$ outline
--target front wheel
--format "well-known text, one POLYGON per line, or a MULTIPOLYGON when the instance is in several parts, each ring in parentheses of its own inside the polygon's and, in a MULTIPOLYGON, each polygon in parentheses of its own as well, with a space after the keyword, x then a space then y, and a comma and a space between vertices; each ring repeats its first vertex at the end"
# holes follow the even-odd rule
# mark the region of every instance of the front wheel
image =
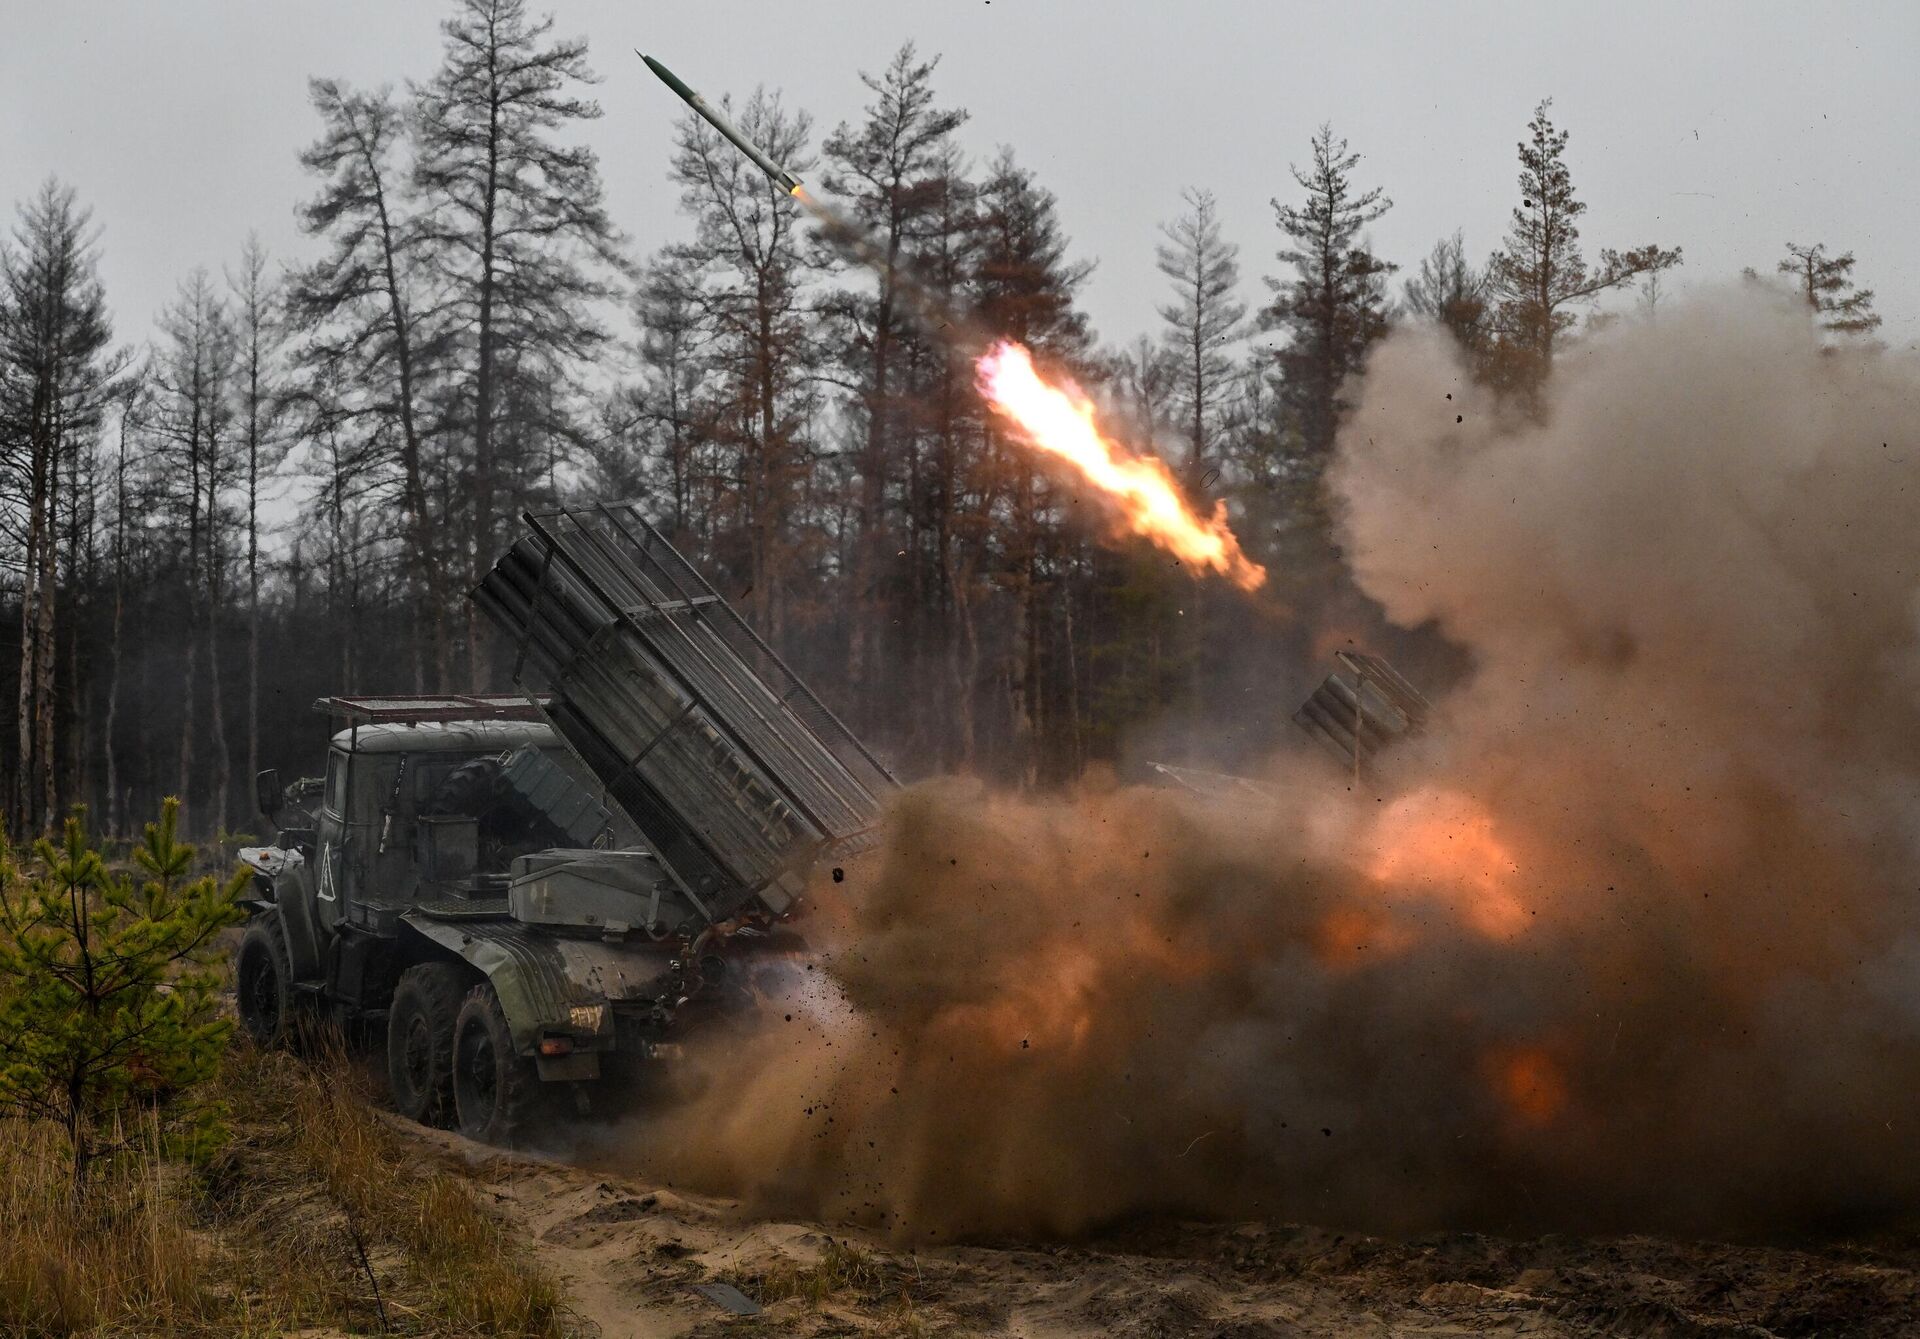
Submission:
POLYGON ((482 1142, 510 1148, 523 1133, 540 1087, 532 1063, 517 1054, 497 994, 490 984, 475 985, 462 1003, 454 1029, 453 1062, 453 1096, 458 1128, 462 1134, 482 1142))
POLYGON ((235 984, 237 1009, 241 1023, 254 1042, 261 1047, 286 1046, 292 1037, 295 1015, 290 959, 277 909, 263 913, 246 930, 235 960, 235 984))

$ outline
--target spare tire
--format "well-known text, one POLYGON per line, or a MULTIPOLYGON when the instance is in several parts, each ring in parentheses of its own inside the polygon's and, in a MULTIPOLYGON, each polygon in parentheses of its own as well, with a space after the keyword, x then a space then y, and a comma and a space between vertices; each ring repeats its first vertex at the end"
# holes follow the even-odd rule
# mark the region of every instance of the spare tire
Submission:
POLYGON ((479 818, 501 801, 505 787, 501 783, 502 764, 499 758, 490 756, 472 759, 449 774, 436 789, 423 808, 423 812, 433 815, 455 815, 479 818))

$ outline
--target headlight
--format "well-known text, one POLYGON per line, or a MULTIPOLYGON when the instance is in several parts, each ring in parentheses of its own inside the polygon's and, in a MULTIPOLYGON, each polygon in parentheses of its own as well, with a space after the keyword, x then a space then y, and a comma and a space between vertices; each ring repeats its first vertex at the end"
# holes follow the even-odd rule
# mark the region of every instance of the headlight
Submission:
POLYGON ((603 1002, 587 1005, 575 1005, 570 1008, 570 1024, 575 1030, 596 1033, 603 1029, 606 1013, 606 1006, 603 1002))

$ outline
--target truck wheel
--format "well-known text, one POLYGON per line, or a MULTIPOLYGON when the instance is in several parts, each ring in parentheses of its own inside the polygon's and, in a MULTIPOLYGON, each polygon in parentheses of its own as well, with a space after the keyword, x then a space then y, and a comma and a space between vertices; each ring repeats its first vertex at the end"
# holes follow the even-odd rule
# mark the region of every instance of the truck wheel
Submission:
POLYGON ((257 1046, 278 1047, 289 1043, 296 1026, 296 1006, 292 988, 290 959, 278 911, 263 912, 246 930, 235 960, 235 981, 238 1013, 243 1026, 257 1046))
POLYGON ((470 990, 461 1006, 454 1031, 454 1098, 458 1130, 469 1138, 501 1146, 512 1146, 533 1107, 540 1083, 531 1063, 516 1054, 503 1011, 493 986, 483 983, 470 990))
POLYGON ((389 1089, 396 1109, 405 1117, 427 1125, 445 1127, 452 1116, 452 1059, 454 1028, 465 980, 460 968, 448 963, 427 963, 408 968, 399 978, 388 1014, 387 1065, 389 1089))

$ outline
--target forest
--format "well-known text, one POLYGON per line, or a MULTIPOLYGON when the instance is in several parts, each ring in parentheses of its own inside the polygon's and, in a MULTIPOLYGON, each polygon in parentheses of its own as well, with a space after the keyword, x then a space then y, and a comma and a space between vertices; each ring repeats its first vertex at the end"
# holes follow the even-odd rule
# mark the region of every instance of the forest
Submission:
MULTIPOLYGON (((1227 764, 1275 738, 1330 637, 1380 638, 1383 626, 1345 571, 1324 478, 1355 372, 1396 322, 1435 322, 1457 343, 1464 367, 1526 414, 1561 353, 1628 304, 1653 309, 1681 250, 1649 242, 1583 251, 1568 135, 1545 100, 1519 134, 1512 216, 1498 250, 1472 257, 1456 232, 1416 258, 1375 255, 1368 230, 1393 202, 1335 126, 1322 125, 1273 184, 1272 255, 1243 261, 1202 185, 1151 235, 1165 297, 1129 341, 1095 333, 1076 301, 1092 264, 1063 232, 1054 195, 1014 149, 970 146, 967 111, 942 100, 937 58, 907 45, 864 83, 864 116, 824 132, 770 89, 731 105, 738 124, 863 228, 888 261, 880 272, 846 263, 787 198, 691 112, 680 117, 669 175, 685 221, 677 237, 629 238, 603 203, 602 166, 577 133, 597 115, 588 49, 520 0, 459 0, 448 7, 441 63, 374 90, 314 77, 310 141, 289 147, 308 175, 300 254, 275 257, 256 244, 186 275, 150 331, 126 328, 98 277, 102 231, 83 200, 56 178, 21 203, 0 241, 0 701, 6 819, 16 834, 44 831, 77 803, 117 834, 179 795, 186 831, 209 836, 249 829, 256 770, 312 771, 323 731, 311 703, 327 693, 510 690, 513 659, 476 619, 466 598, 528 507, 631 497, 903 776, 962 771, 1032 788, 1135 762, 1141 742, 1227 764), (906 284, 1088 390, 1116 438, 1162 455, 1199 511, 1224 503, 1249 554, 1274 575, 1258 599, 1199 581, 1157 551, 1119 537, 1101 505, 1027 450, 983 407, 967 355, 913 317, 906 284)), ((1869 339, 1878 321, 1848 252, 1793 241, 1747 276, 1798 291, 1834 341, 1869 339)))

